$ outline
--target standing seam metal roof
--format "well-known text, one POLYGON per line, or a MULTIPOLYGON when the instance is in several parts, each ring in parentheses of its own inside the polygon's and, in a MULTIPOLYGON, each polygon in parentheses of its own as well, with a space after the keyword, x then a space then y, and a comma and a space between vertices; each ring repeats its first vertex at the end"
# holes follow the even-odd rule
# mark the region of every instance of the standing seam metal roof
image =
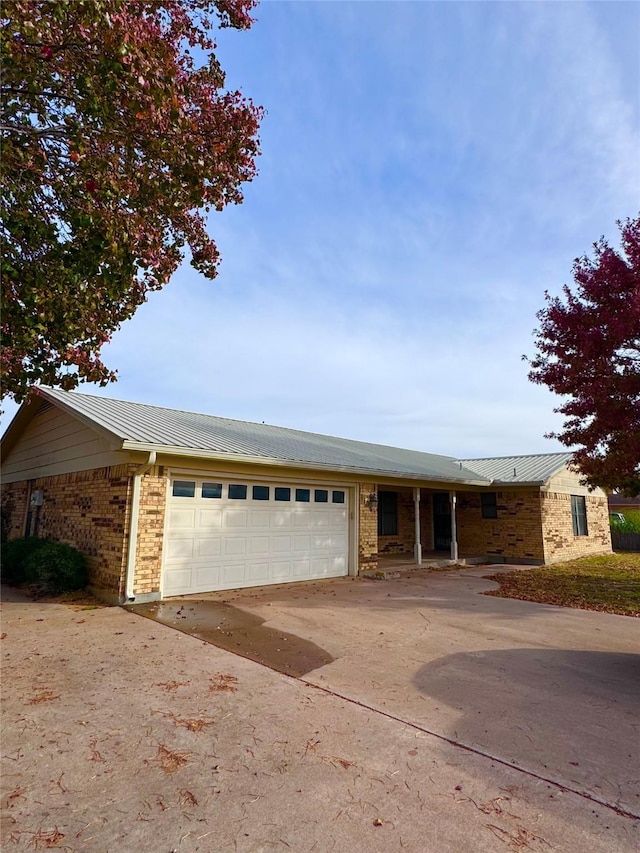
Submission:
POLYGON ((496 483, 544 483, 554 474, 563 468, 571 459, 573 454, 568 451, 559 453, 528 455, 460 460, 463 466, 472 470, 496 483))
POLYGON ((241 421, 65 391, 49 388, 39 388, 37 393, 45 399, 57 402, 110 432, 122 441, 148 446, 185 449, 233 455, 293 463, 319 465, 337 469, 353 469, 451 482, 488 485, 487 478, 451 457, 317 434, 268 425, 241 421))

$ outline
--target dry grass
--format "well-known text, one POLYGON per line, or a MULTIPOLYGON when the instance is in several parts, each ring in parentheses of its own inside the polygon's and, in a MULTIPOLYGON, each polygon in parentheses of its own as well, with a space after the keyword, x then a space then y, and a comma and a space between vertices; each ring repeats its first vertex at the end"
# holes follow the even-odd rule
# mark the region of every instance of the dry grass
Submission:
POLYGON ((630 552, 619 552, 612 554, 594 556, 541 567, 487 576, 499 584, 499 589, 485 593, 492 596, 512 598, 581 609, 592 610, 630 616, 640 616, 640 553, 630 552))

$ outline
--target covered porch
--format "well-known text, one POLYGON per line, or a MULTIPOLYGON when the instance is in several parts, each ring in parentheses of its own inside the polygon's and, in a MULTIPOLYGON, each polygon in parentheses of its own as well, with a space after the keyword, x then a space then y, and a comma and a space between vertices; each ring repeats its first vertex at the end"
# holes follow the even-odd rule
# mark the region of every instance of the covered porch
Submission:
POLYGON ((405 571, 414 568, 436 568, 459 562, 479 563, 486 559, 486 553, 473 552, 472 548, 460 546, 460 532, 459 494, 454 490, 423 486, 409 487, 392 484, 378 483, 361 494, 364 540, 361 544, 360 572, 367 573, 405 571), (368 539, 368 553, 363 553, 362 545, 367 543, 368 539))

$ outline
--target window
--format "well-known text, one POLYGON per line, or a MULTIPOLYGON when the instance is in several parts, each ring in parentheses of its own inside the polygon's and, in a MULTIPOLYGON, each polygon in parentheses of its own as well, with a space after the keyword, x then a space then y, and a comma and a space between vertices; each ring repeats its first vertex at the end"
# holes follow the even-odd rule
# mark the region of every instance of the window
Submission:
POLYGON ((183 497, 192 498, 195 494, 195 482, 189 481, 182 481, 174 480, 172 487, 172 495, 178 497, 183 497))
POLYGON ((202 498, 219 499, 222 497, 222 483, 207 483, 203 482, 202 487, 202 498))
POLYGON ((332 493, 332 503, 345 504, 345 491, 338 491, 334 490, 332 493))
POLYGON ((398 531, 397 492, 387 491, 378 491, 378 535, 384 536, 391 535, 397 535, 398 531))
POLYGON ((238 484, 230 484, 228 488, 228 495, 229 499, 237 499, 242 500, 246 499, 247 493, 247 486, 238 484))
POLYGON ((328 502, 328 491, 323 489, 316 489, 314 492, 314 498, 315 502, 326 503, 328 502))
POLYGON ((482 518, 489 519, 494 519, 498 517, 497 504, 497 496, 495 492, 481 493, 481 502, 482 518))
POLYGON ((275 501, 290 501, 291 493, 291 489, 288 487, 275 487, 275 501))
POLYGON ((295 495, 295 500, 299 502, 310 502, 310 489, 297 488, 295 495))
POLYGON ((587 536, 586 500, 585 496, 579 496, 571 495, 571 506, 573 530, 574 536, 587 536))
POLYGON ((270 486, 256 486, 254 485, 252 489, 252 496, 254 500, 269 500, 270 492, 270 486))

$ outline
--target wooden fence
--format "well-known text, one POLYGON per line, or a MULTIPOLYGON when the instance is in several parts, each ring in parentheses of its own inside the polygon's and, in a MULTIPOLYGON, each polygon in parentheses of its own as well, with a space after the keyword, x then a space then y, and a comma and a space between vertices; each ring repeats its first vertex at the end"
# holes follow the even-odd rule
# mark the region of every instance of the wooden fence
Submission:
POLYGON ((636 532, 628 532, 612 529, 611 531, 612 545, 614 551, 636 551, 640 552, 640 533, 636 532))

